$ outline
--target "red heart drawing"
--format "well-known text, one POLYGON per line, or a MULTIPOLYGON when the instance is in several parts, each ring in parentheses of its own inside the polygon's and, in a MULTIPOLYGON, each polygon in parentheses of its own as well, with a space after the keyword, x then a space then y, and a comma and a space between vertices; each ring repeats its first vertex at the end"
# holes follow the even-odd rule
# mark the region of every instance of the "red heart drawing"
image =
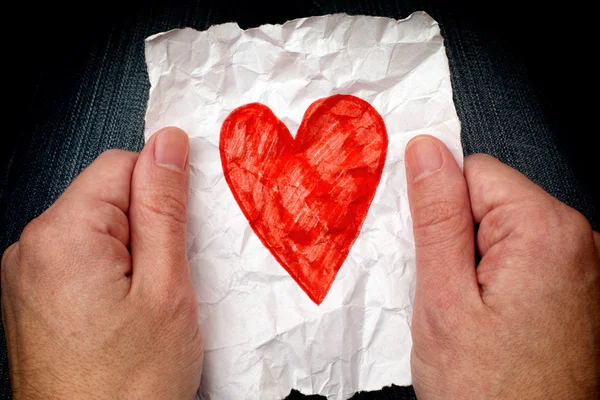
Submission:
POLYGON ((369 103, 351 95, 335 95, 313 102, 305 113, 295 140, 286 127, 267 106, 257 103, 248 104, 235 109, 223 123, 220 136, 220 155, 225 178, 238 204, 250 225, 263 244, 313 301, 318 305, 323 301, 359 233, 379 184, 387 153, 388 139, 383 119, 369 103))

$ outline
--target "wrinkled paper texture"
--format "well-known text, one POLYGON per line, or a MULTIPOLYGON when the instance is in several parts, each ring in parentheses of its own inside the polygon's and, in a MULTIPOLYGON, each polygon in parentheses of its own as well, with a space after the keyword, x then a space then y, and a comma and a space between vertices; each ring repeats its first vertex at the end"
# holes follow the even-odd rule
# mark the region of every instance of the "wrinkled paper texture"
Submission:
POLYGON ((438 23, 421 11, 404 20, 362 16, 332 15, 294 20, 281 25, 267 25, 243 31, 234 22, 212 27, 202 33, 188 28, 154 35, 146 40, 146 58, 151 87, 146 116, 145 138, 164 126, 175 125, 189 133, 191 146, 190 161, 191 174, 187 249, 199 308, 199 320, 204 336, 205 352, 201 396, 212 399, 282 399, 294 388, 306 394, 320 394, 332 399, 347 399, 357 391, 376 390, 391 384, 411 385, 410 360, 411 339, 410 328, 415 280, 415 253, 404 166, 404 149, 413 136, 426 133, 444 140, 461 164, 460 124, 453 103, 448 63, 438 23), (222 123, 236 107, 256 101, 268 105, 294 136, 308 106, 317 99, 340 93, 354 95, 369 102, 383 117, 389 136, 388 154, 381 180, 361 231, 322 305, 314 304, 256 237, 238 206, 224 178, 219 153, 219 136, 222 123))

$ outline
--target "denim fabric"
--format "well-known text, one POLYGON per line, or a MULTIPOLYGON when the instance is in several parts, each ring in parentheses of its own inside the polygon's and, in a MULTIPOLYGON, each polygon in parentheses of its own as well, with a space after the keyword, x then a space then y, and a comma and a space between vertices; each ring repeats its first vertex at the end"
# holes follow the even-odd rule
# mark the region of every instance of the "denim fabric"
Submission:
MULTIPOLYGON (((582 212, 599 229, 600 215, 597 171, 593 167, 595 150, 585 146, 585 132, 575 128, 579 120, 591 117, 569 112, 582 98, 571 92, 571 80, 581 75, 575 46, 586 37, 577 33, 556 7, 539 8, 512 1, 493 4, 416 0, 412 1, 356 0, 290 0, 268 7, 259 1, 233 2, 225 0, 144 2, 138 6, 106 0, 79 8, 50 4, 38 7, 24 2, 8 17, 14 23, 3 58, 11 60, 9 73, 3 75, 13 87, 6 95, 16 108, 0 139, 0 252, 17 239, 25 225, 51 205, 80 171, 106 149, 117 148, 139 151, 143 144, 143 122, 149 86, 144 59, 144 38, 154 33, 187 25, 202 30, 215 23, 237 21, 243 28, 305 16, 342 12, 402 18, 417 10, 425 10, 441 24, 450 64, 455 103, 462 126, 462 137, 465 153, 485 152, 493 155, 523 172, 553 195, 582 212)), ((389 388, 379 392, 357 395, 355 399, 414 399, 412 388, 389 388)), ((10 393, 5 343, 2 339, 0 350, 0 399, 9 399, 10 393)), ((294 392, 289 398, 303 398, 294 392)))

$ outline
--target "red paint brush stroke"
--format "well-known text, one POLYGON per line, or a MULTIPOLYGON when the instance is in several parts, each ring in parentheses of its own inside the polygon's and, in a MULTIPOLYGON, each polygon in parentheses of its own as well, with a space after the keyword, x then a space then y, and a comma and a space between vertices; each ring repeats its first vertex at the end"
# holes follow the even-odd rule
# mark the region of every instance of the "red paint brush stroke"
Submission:
POLYGON ((351 95, 335 95, 315 101, 306 111, 295 140, 286 127, 267 106, 257 103, 248 104, 235 109, 223 123, 220 138, 220 155, 225 178, 239 206, 262 243, 316 304, 321 304, 358 235, 378 186, 386 158, 388 139, 384 123, 380 115, 369 103, 351 95))

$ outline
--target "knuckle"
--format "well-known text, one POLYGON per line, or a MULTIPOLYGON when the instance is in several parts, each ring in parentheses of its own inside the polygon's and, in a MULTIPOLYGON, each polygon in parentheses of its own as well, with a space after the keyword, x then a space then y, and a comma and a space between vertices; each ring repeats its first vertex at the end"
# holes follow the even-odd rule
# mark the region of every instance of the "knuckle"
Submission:
POLYGON ((565 225, 569 226, 573 231, 574 235, 589 236, 592 231, 591 225, 587 219, 583 214, 576 210, 572 208, 568 207, 564 207, 564 213, 565 225))
POLYGON ((38 217, 29 222, 25 227, 22 232, 20 236, 20 242, 24 245, 28 247, 31 245, 34 245, 39 242, 39 239, 45 237, 46 225, 42 218, 38 217))
MULTIPOLYGON (((566 260, 579 260, 586 251, 594 246, 592 228, 587 219, 579 212, 553 199, 551 201, 537 202, 522 208, 517 215, 515 232, 521 243, 521 247, 526 253, 536 257, 540 257, 555 260, 564 260, 567 264, 580 265, 581 263, 566 260)), ((563 265, 566 263, 551 263, 551 265, 563 265)), ((578 268, 571 268, 572 272, 578 268)))
POLYGON ((15 242, 4 251, 1 259, 0 266, 3 280, 5 279, 5 275, 9 269, 13 269, 18 261, 18 254, 19 242, 15 242))
POLYGON ((585 216, 578 211, 567 206, 563 206, 561 220, 563 235, 573 239, 563 244, 564 245, 570 244, 571 255, 578 258, 586 254, 592 253, 589 250, 595 248, 594 232, 590 223, 585 216))
POLYGON ((82 216, 82 220, 92 231, 117 237, 127 236, 128 230, 128 219, 124 212, 116 206, 114 204, 102 201, 98 201, 94 203, 93 209, 87 216, 82 216))
POLYGON ((524 237, 530 240, 542 239, 547 241, 549 232, 554 232, 557 228, 560 229, 560 218, 551 203, 532 200, 528 203, 523 203, 518 210, 514 210, 514 217, 516 225, 515 230, 524 237))
POLYGON ((442 201, 433 201, 422 204, 418 211, 419 215, 418 223, 417 227, 424 226, 436 226, 441 224, 452 223, 455 221, 456 216, 460 215, 462 210, 461 207, 454 202, 444 200, 442 201))
POLYGON ((165 190, 159 195, 154 194, 139 203, 146 217, 147 218, 152 219, 157 217, 169 219, 179 224, 185 224, 187 220, 187 209, 186 200, 182 199, 182 196, 173 191, 165 190))
POLYGON ((518 214, 519 223, 518 229, 522 236, 533 242, 545 247, 552 243, 559 244, 564 243, 562 238, 566 236, 574 239, 578 238, 580 239, 586 236, 591 236, 591 226, 584 216, 577 211, 553 199, 550 201, 541 201, 534 202, 522 208, 518 214))
POLYGON ((19 240, 21 252, 23 256, 26 260, 30 260, 34 259, 38 261, 42 264, 48 263, 52 260, 65 249, 65 244, 63 238, 65 234, 56 224, 53 218, 47 216, 48 211, 31 221, 26 225, 21 234, 19 240))
POLYGON ((492 156, 485 154, 474 154, 467 156, 464 160, 464 170, 466 175, 473 176, 477 176, 479 175, 500 162, 492 156))
MULTIPOLYGON (((28 272, 38 277, 43 277, 47 279, 58 276, 64 273, 64 269, 71 264, 68 260, 78 251, 73 250, 78 239, 81 244, 81 238, 76 230, 71 227, 57 224, 53 217, 49 217, 45 213, 30 222, 24 229, 21 234, 19 242, 20 255, 22 264, 28 272)), ((53 279, 45 281, 48 283, 53 279)))
POLYGON ((504 212, 498 211, 502 209, 497 209, 484 216, 480 223, 476 238, 480 250, 486 250, 490 248, 499 241, 503 234, 507 230, 506 227, 509 223, 508 217, 504 212))
POLYGON ((416 212, 418 216, 414 222, 414 227, 415 236, 418 236, 422 245, 428 245, 422 240, 431 241, 437 243, 464 235, 472 225, 472 221, 465 217, 463 207, 457 200, 445 200, 441 201, 433 201, 421 204, 416 212))
POLYGON ((114 169, 121 170, 131 169, 137 160, 138 154, 133 152, 128 151, 119 149, 109 149, 100 154, 94 162, 93 164, 100 165, 105 165, 109 166, 114 169))

